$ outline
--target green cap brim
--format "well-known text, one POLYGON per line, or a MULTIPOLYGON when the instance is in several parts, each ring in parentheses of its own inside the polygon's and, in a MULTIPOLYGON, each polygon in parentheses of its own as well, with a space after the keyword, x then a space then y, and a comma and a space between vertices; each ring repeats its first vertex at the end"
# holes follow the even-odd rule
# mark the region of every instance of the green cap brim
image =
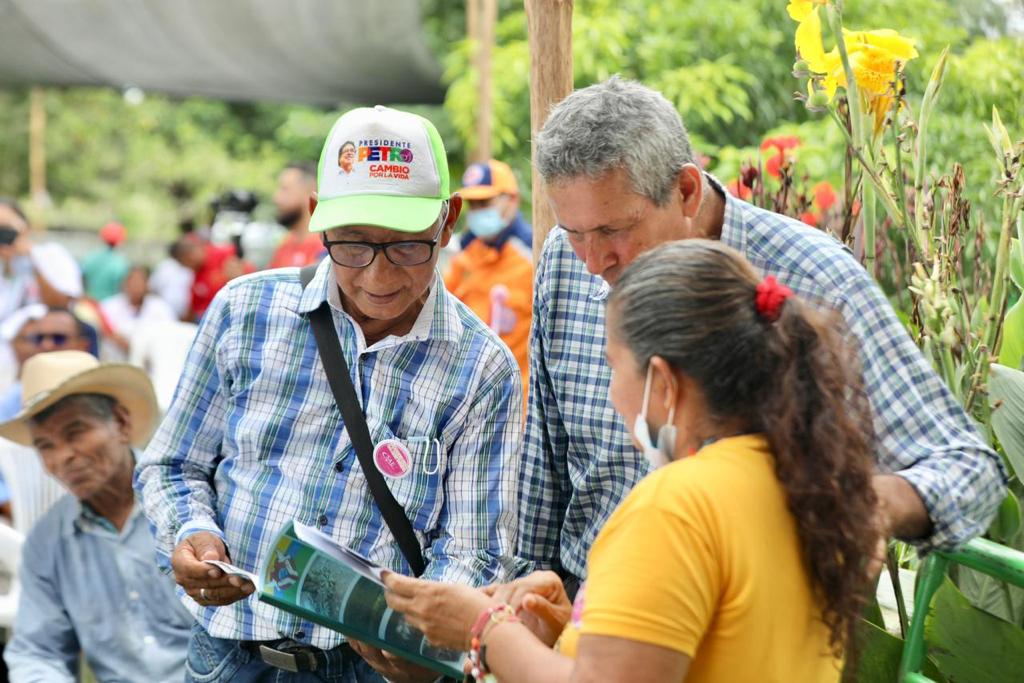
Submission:
POLYGON ((309 228, 310 232, 321 232, 337 227, 356 225, 376 226, 407 233, 416 233, 424 231, 434 225, 440 216, 443 199, 427 197, 416 197, 377 195, 355 195, 326 200, 318 203, 312 215, 309 228))

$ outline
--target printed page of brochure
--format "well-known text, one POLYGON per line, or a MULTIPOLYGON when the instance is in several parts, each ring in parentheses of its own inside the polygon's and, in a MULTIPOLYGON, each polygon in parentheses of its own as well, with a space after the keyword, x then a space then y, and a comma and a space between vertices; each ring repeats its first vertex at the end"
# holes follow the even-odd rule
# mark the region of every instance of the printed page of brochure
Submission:
POLYGON ((402 615, 391 610, 386 604, 385 591, 380 580, 382 569, 360 555, 343 548, 317 530, 306 527, 300 532, 298 523, 292 523, 282 532, 267 559, 262 577, 263 588, 259 600, 353 638, 392 652, 407 660, 461 680, 464 653, 433 647, 421 632, 411 627, 402 615))

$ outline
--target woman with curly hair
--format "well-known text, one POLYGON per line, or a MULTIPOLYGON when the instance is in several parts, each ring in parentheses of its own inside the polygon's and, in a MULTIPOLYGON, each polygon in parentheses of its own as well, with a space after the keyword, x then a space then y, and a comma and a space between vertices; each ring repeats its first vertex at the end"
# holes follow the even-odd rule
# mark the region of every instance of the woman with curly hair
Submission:
POLYGON ((388 575, 388 602, 437 644, 470 650, 474 676, 490 671, 501 682, 631 681, 838 681, 843 659, 850 659, 853 627, 871 590, 867 569, 877 545, 871 423, 855 352, 844 343, 838 319, 808 307, 771 276, 762 280, 738 253, 720 243, 697 239, 669 244, 635 259, 608 297, 607 323, 612 402, 657 470, 639 484, 605 524, 590 551, 587 582, 572 606, 554 573, 537 573, 511 584, 477 590, 388 575))

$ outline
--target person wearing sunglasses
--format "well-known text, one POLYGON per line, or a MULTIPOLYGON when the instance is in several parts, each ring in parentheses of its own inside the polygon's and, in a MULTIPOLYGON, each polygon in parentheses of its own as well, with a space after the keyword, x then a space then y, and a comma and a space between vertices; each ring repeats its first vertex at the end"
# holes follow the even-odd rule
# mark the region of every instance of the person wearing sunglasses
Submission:
MULTIPOLYGON (((20 380, 21 368, 28 359, 43 352, 62 350, 88 350, 88 341, 81 334, 82 323, 66 308, 49 308, 43 304, 36 303, 22 307, 0 322, 0 344, 6 343, 13 352, 14 380, 0 394, 0 421, 8 420, 22 409, 22 385, 20 380)), ((0 475, 0 515, 11 518, 10 490, 0 475)))
MULTIPOLYGON (((81 333, 82 324, 71 311, 63 308, 49 308, 43 304, 31 304, 18 310, 0 324, 0 339, 9 344, 14 353, 14 359, 20 377, 20 369, 28 359, 40 353, 61 350, 75 350, 88 351, 88 341, 81 333)), ((21 408, 21 383, 16 381, 0 395, 0 422, 16 414, 21 408)))
POLYGON ((329 134, 319 162, 317 192, 310 197, 310 233, 320 233, 328 255, 311 271, 282 268, 237 278, 220 290, 204 317, 168 413, 138 465, 137 487, 155 529, 160 561, 171 568, 197 624, 193 630, 187 680, 220 681, 280 680, 433 681, 436 675, 255 600, 252 584, 222 574, 202 561, 221 560, 255 572, 265 565, 281 527, 292 520, 314 525, 340 543, 399 573, 413 573, 403 549, 420 547, 426 578, 475 586, 513 576, 521 568, 515 558, 516 492, 523 407, 519 369, 510 351, 486 325, 446 290, 436 268, 440 250, 450 241, 463 201, 451 192, 445 149, 435 127, 423 117, 383 107, 353 109, 339 118, 329 134), (412 528, 412 541, 401 547, 376 504, 327 379, 310 325, 310 314, 327 309, 376 452, 401 453, 401 457, 373 461, 412 528), (346 143, 357 147, 350 173, 341 168, 346 143), (303 670, 288 676, 275 652, 303 670))

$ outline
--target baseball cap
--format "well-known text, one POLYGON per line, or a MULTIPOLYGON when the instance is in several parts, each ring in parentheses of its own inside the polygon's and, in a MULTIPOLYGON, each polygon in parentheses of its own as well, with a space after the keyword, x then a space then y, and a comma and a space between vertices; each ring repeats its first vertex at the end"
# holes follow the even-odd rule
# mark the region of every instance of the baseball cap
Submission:
POLYGON ((443 202, 450 197, 449 171, 443 143, 434 125, 424 117, 378 105, 372 108, 357 108, 343 114, 335 123, 325 142, 318 167, 318 201, 309 226, 310 232, 321 232, 334 227, 349 225, 372 225, 409 233, 425 231, 438 219, 443 202))
POLYGON ((462 189, 458 192, 465 200, 486 200, 502 194, 518 194, 518 184, 510 167, 505 163, 492 159, 487 162, 470 164, 462 177, 462 189))
POLYGON ((106 224, 100 229, 99 234, 100 238, 106 243, 111 246, 116 246, 123 242, 126 236, 126 229, 122 224, 115 222, 111 222, 106 224))

